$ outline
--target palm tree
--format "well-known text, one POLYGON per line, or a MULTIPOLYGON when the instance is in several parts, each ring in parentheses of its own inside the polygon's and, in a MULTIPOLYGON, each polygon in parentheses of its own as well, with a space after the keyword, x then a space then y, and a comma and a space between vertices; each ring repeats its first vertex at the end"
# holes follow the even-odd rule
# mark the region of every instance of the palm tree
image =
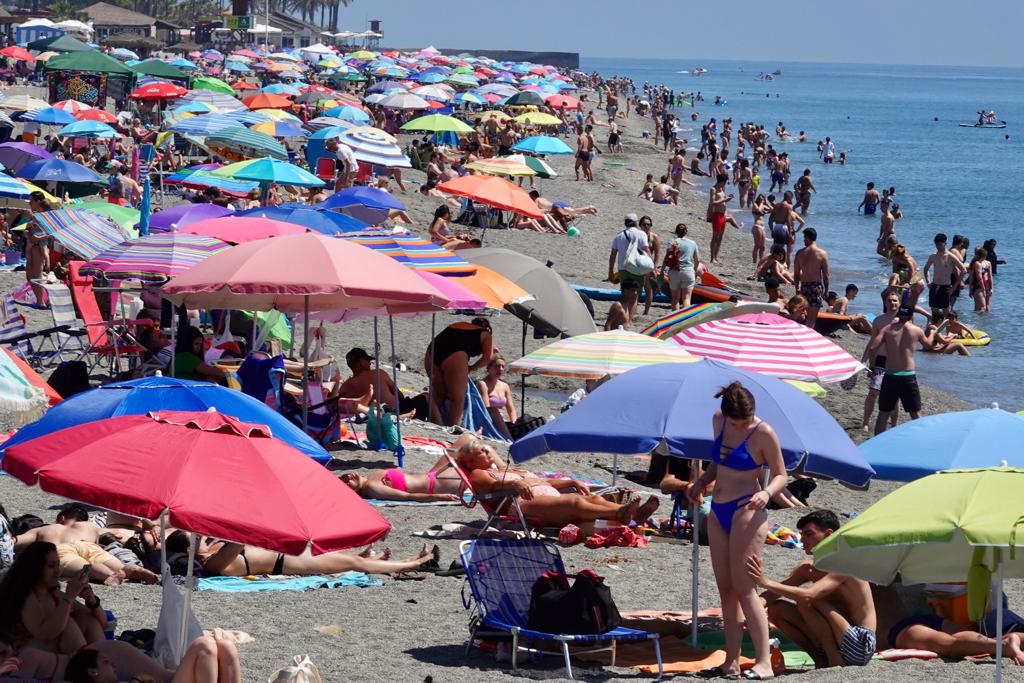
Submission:
POLYGON ((61 21, 71 19, 80 20, 83 18, 82 13, 75 9, 69 0, 54 0, 49 8, 52 21, 61 21))

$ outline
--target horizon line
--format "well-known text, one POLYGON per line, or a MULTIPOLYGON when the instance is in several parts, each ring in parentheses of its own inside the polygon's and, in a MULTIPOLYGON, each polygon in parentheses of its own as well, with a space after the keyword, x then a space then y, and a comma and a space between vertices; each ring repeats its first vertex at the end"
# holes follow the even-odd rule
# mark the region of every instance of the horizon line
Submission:
MULTIPOLYGON (((901 62, 872 62, 850 61, 822 61, 789 59, 775 62, 773 64, 812 64, 862 66, 906 66, 929 67, 982 68, 1015 69, 1024 69, 1024 64, 1019 65, 995 64, 952 64, 901 62)), ((687 57, 647 57, 604 55, 588 55, 582 52, 578 52, 580 59, 618 59, 634 61, 665 61, 696 62, 699 66, 700 59, 687 57)), ((721 58, 704 58, 704 61, 713 62, 754 63, 761 60, 747 59, 721 58)))

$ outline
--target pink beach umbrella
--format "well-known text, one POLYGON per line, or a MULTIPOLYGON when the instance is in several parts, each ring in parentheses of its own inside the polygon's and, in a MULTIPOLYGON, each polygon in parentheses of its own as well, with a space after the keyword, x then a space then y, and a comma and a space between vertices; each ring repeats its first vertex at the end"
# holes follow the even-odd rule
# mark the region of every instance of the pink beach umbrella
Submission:
MULTIPOLYGON (((372 309, 366 308, 353 308, 331 311, 317 311, 310 314, 311 318, 337 323, 370 317, 393 315, 400 317, 412 317, 429 313, 435 313, 439 310, 437 306, 432 304, 412 303, 414 304, 397 304, 386 307, 372 309)), ((416 274, 443 294, 450 301, 444 308, 448 310, 481 311, 487 308, 487 302, 457 282, 458 278, 445 277, 428 271, 413 270, 416 274)))
POLYGON ((755 371, 782 379, 831 383, 847 379, 863 369, 862 364, 835 343, 808 327, 773 313, 755 313, 735 316, 727 319, 708 321, 683 330, 671 338, 695 355, 727 362, 746 370, 755 371))
POLYGON ((224 216, 198 221, 179 228, 179 232, 216 238, 234 244, 241 244, 263 239, 305 233, 307 229, 302 226, 287 222, 263 218, 238 216, 224 216))

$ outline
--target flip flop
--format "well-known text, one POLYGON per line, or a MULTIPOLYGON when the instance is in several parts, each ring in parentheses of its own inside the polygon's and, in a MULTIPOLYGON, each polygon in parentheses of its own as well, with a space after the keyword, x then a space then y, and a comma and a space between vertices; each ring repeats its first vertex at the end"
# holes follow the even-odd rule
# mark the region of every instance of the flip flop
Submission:
POLYGON ((465 569, 458 560, 453 560, 448 569, 434 572, 436 576, 445 577, 456 577, 465 576, 465 569))
POLYGON ((700 678, 708 679, 721 678, 736 680, 740 678, 739 674, 726 673, 721 666, 717 666, 711 668, 698 671, 695 675, 700 678))
POLYGON ((746 680, 769 680, 752 669, 747 669, 742 671, 741 675, 737 677, 746 680))

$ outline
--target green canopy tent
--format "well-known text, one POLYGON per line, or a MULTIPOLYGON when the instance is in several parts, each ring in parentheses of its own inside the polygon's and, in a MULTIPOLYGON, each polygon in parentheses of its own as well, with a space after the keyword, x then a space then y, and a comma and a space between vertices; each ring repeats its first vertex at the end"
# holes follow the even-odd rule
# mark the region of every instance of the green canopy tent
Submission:
POLYGON ((95 52, 96 50, 80 40, 66 34, 39 39, 27 44, 27 49, 41 52, 50 51, 65 53, 88 52, 95 52))
POLYGON ((65 54, 54 57, 47 61, 44 68, 47 73, 63 71, 76 71, 86 73, 97 73, 126 78, 134 78, 136 72, 115 59, 91 48, 88 52, 65 54))
POLYGON ((180 82, 187 85, 190 77, 187 73, 171 65, 159 60, 147 60, 130 67, 133 71, 140 75, 145 75, 157 77, 180 82))
POLYGON ((44 68, 49 84, 49 96, 51 102, 67 99, 74 99, 90 105, 104 106, 106 97, 110 96, 119 101, 124 100, 135 81, 136 72, 114 59, 95 50, 84 52, 76 52, 56 56, 47 61, 44 68))

